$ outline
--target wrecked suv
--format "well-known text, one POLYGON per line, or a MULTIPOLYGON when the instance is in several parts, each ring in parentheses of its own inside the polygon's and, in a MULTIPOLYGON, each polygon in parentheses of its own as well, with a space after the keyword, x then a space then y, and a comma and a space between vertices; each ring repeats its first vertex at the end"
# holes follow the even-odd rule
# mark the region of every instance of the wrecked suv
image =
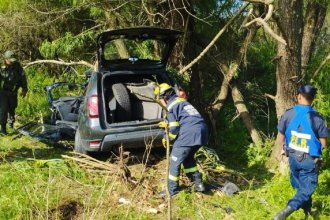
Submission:
POLYGON ((110 151, 115 147, 122 145, 125 147, 142 147, 147 144, 160 145, 163 131, 157 126, 162 118, 162 108, 154 101, 155 97, 153 91, 157 84, 165 82, 173 86, 179 94, 179 87, 166 71, 167 62, 171 52, 182 32, 173 30, 148 27, 150 28, 133 28, 107 31, 99 35, 97 41, 98 48, 97 55, 97 68, 92 72, 88 83, 84 100, 80 106, 78 117, 78 125, 75 136, 75 151, 82 153, 110 151))

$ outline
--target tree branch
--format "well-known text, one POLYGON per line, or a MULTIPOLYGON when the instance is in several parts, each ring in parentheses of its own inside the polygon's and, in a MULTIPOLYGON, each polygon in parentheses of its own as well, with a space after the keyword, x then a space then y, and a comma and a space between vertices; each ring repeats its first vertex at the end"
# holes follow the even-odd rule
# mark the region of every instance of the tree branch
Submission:
POLYGON ((264 95, 269 98, 275 101, 275 96, 265 93, 264 95))
POLYGON ((317 69, 314 73, 311 79, 311 81, 314 80, 321 70, 327 63, 329 60, 330 62, 330 49, 327 55, 323 61, 321 63, 317 69))
POLYGON ((95 69, 95 65, 92 64, 85 61, 81 61, 73 62, 74 61, 67 62, 59 60, 39 60, 31 62, 30 62, 25 65, 24 68, 25 69, 33 65, 40 64, 48 63, 49 64, 55 64, 69 66, 80 65, 89 66, 87 67, 91 68, 95 69))
POLYGON ((272 4, 274 1, 275 0, 243 0, 250 3, 260 3, 268 5, 272 4))
POLYGON ((264 19, 260 17, 256 18, 244 25, 244 27, 247 27, 253 24, 253 23, 257 23, 263 26, 264 30, 267 32, 275 39, 279 42, 285 45, 287 45, 286 41, 280 36, 276 34, 266 22, 268 20, 271 18, 273 11, 274 8, 272 4, 269 4, 268 6, 268 10, 267 14, 264 19))
POLYGON ((189 69, 201 59, 216 42, 220 37, 227 29, 233 22, 245 9, 249 4, 248 2, 247 4, 243 5, 238 11, 235 15, 235 16, 231 18, 228 22, 218 33, 212 40, 206 48, 191 62, 179 71, 179 74, 181 74, 185 72, 189 69))

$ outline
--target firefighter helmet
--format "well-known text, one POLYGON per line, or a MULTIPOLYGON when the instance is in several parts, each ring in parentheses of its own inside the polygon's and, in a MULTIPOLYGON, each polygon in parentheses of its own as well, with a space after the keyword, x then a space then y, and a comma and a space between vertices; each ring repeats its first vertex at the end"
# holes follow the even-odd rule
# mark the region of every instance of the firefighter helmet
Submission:
POLYGON ((165 93, 167 91, 173 88, 168 84, 166 83, 162 83, 158 85, 154 90, 154 94, 156 95, 163 96, 165 93))

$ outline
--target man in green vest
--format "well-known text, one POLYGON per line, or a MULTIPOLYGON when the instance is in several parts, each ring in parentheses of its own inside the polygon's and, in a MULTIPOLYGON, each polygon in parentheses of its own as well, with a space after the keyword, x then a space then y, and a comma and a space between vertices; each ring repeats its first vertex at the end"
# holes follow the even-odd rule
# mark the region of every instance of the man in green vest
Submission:
POLYGON ((7 121, 8 119, 9 127, 13 128, 15 120, 15 110, 17 106, 17 96, 19 88, 22 88, 22 97, 25 97, 28 89, 27 86, 27 80, 23 69, 20 63, 17 59, 15 53, 11 51, 6 51, 3 56, 5 66, 0 71, 0 114, 1 132, 2 136, 7 134, 6 127, 7 121))

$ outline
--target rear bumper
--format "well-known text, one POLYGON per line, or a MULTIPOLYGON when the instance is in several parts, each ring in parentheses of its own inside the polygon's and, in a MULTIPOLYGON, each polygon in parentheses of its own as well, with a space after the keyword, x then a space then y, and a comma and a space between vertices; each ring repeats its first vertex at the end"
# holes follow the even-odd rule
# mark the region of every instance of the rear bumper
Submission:
POLYGON ((152 129, 148 130, 138 131, 119 133, 111 134, 106 135, 103 139, 100 147, 100 151, 109 151, 114 147, 122 145, 125 147, 133 148, 137 148, 144 147, 148 144, 152 144, 152 146, 157 146, 161 145, 161 140, 163 136, 164 131, 161 129, 152 129))

